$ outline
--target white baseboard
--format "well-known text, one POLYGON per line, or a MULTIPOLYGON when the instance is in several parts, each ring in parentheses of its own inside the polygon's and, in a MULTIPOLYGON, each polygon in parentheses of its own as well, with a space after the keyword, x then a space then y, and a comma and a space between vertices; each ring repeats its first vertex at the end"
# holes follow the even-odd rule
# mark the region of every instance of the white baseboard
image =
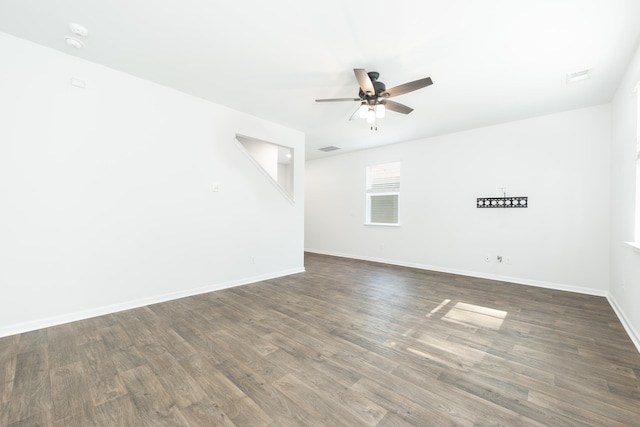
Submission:
POLYGON ((547 282, 508 276, 490 274, 479 272, 442 267, 424 264, 415 263, 362 256, 310 249, 305 249, 305 252, 362 260, 413 268, 432 271, 486 279, 544 288, 571 292, 589 295, 606 297, 608 295, 606 291, 552 282, 547 282))
POLYGON ((606 297, 617 316, 620 320, 627 333, 635 346, 640 353, 640 335, 626 317, 624 313, 620 308, 613 295, 610 294, 606 297))
POLYGON ((159 295, 118 304, 109 305, 62 315, 0 327, 0 338, 26 332, 90 318, 168 301, 201 294, 262 281, 304 272, 306 271, 303 267, 293 269, 221 283, 177 292, 159 295))

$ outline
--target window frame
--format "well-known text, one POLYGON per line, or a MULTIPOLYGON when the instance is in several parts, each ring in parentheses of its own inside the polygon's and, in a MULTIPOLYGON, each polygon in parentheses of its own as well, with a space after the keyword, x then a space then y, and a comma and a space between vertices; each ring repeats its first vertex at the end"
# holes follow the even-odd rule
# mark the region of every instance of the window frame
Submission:
POLYGON ((365 191, 365 220, 364 225, 368 226, 385 227, 397 227, 401 226, 401 197, 400 193, 401 187, 401 175, 402 165, 401 161, 391 161, 382 163, 368 164, 365 169, 366 174, 365 191), (372 206, 371 199, 376 196, 397 196, 396 210, 395 214, 397 221, 395 222, 372 222, 371 217, 372 212, 371 209, 372 206), (371 188, 375 177, 372 176, 374 167, 386 165, 393 165, 397 163, 398 175, 398 181, 397 190, 376 190, 371 188))

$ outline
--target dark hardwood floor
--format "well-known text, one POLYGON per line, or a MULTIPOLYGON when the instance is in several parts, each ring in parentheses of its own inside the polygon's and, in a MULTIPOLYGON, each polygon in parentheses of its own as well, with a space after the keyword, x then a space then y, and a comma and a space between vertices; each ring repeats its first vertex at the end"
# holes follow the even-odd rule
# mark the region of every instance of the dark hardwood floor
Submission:
POLYGON ((0 426, 362 426, 640 426, 640 356, 604 298, 311 254, 306 254, 305 273, 136 309, 0 339, 0 426))

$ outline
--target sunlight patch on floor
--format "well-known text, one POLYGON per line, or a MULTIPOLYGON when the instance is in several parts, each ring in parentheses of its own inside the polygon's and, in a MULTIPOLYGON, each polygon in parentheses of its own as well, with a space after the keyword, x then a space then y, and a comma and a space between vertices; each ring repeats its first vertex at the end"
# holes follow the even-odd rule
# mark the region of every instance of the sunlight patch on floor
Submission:
POLYGON ((463 325, 498 330, 501 326, 508 313, 505 311, 493 309, 477 305, 457 302, 442 319, 446 321, 463 325))
POLYGON ((451 302, 451 300, 450 299, 446 299, 441 303, 428 314, 427 313, 426 317, 430 317, 436 313, 445 306, 451 302))

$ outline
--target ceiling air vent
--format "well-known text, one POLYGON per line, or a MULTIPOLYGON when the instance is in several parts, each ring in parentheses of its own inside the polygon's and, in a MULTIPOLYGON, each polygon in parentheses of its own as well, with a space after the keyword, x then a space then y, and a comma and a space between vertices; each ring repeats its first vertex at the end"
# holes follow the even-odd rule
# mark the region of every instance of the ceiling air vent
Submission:
POLYGON ((338 150, 341 148, 334 146, 326 146, 328 147, 319 148, 319 151, 328 152, 338 150))
POLYGON ((586 70, 582 70, 570 73, 567 74, 566 81, 568 84, 577 82, 588 79, 590 76, 591 69, 584 69, 586 70))

